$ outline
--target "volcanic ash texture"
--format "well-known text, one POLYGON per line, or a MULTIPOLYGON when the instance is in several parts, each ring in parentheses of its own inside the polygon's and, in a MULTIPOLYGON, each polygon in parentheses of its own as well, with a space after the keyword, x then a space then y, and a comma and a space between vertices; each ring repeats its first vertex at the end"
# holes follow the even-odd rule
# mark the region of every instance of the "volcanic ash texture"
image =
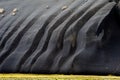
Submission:
POLYGON ((119 74, 120 70, 120 13, 120 5, 119 0, 62 0, 0 0, 0 9, 4 10, 0 14, 0 72, 9 73, 17 72, 28 73, 75 73, 84 74, 82 73, 89 74, 119 74))

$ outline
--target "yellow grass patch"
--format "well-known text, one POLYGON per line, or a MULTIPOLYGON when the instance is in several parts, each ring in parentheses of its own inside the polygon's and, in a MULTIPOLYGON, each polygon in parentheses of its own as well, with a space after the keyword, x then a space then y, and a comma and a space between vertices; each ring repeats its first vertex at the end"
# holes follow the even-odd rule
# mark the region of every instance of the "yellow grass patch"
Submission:
POLYGON ((116 76, 98 76, 88 75, 90 76, 84 75, 59 75, 55 74, 57 75, 51 75, 53 74, 49 75, 37 74, 0 74, 0 80, 120 80, 120 77, 116 76))

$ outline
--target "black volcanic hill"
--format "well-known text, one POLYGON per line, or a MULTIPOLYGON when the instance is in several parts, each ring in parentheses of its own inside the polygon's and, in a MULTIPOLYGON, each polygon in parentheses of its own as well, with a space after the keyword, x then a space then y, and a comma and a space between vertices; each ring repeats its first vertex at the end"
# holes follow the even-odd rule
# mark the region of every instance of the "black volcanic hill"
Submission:
POLYGON ((0 0, 0 72, 3 73, 41 73, 54 73, 75 74, 120 74, 120 5, 119 0, 0 0))

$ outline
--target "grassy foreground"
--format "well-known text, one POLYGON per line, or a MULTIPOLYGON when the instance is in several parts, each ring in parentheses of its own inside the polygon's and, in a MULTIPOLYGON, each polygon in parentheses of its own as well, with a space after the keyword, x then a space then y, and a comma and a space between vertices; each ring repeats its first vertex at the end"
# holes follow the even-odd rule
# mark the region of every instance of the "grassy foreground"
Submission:
POLYGON ((112 76, 95 76, 89 75, 91 76, 77 75, 50 75, 36 74, 0 74, 0 80, 120 80, 120 77, 112 76))

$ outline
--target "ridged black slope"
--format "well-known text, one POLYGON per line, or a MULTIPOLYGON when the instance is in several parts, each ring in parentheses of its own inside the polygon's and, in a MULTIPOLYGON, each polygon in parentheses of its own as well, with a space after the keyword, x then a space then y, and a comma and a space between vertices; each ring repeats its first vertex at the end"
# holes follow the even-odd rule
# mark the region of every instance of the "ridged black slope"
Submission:
POLYGON ((110 0, 0 0, 0 8, 5 8, 4 18, 2 13, 0 16, 0 72, 7 72, 13 73, 11 72, 43 73, 76 73, 81 74, 83 73, 88 74, 120 74, 120 21, 120 6, 118 2, 120 0, 114 0, 116 1, 110 0), (19 9, 18 10, 15 16, 11 15, 11 11, 15 8, 19 9))

